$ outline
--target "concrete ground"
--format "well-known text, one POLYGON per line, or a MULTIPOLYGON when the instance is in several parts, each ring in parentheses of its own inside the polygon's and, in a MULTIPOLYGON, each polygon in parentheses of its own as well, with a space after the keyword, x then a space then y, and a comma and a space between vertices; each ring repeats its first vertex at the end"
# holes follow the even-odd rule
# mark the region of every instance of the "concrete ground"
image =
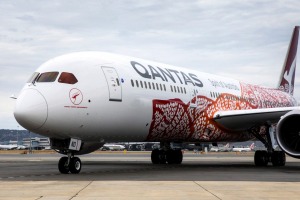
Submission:
POLYGON ((185 153, 183 164, 179 165, 152 165, 150 161, 150 152, 136 153, 99 153, 80 156, 83 166, 81 174, 59 174, 57 164, 60 155, 56 154, 4 154, 0 153, 0 199, 53 199, 57 200, 62 199, 146 199, 235 199, 299 199, 300 193, 300 160, 288 157, 286 167, 255 167, 253 163, 253 153, 244 153, 240 154, 230 153, 215 153, 203 154, 185 153))

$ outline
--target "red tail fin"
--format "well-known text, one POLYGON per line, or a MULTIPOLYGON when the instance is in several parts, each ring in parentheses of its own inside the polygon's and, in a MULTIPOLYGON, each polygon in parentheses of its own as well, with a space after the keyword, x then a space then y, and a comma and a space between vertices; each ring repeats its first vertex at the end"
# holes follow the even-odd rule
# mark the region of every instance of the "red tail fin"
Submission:
POLYGON ((279 81, 278 89, 279 89, 293 95, 294 89, 295 73, 296 67, 296 63, 297 49, 298 43, 299 31, 300 27, 298 26, 297 25, 294 29, 294 30, 290 43, 288 51, 286 57, 284 65, 282 69, 281 75, 279 81))

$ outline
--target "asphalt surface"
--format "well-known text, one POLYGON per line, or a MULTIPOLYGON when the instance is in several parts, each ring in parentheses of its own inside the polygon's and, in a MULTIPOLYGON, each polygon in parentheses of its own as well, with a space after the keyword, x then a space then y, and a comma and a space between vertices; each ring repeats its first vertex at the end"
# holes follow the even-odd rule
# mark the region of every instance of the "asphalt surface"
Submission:
POLYGON ((59 174, 57 167, 57 162, 61 156, 57 154, 0 154, 0 199, 142 199, 241 199, 245 198, 258 199, 299 199, 300 193, 300 160, 288 157, 286 167, 274 167, 270 165, 266 167, 255 167, 253 163, 253 153, 215 153, 203 154, 185 153, 183 163, 179 165, 153 165, 150 161, 150 152, 126 153, 105 152, 80 156, 83 165, 80 174, 59 174))

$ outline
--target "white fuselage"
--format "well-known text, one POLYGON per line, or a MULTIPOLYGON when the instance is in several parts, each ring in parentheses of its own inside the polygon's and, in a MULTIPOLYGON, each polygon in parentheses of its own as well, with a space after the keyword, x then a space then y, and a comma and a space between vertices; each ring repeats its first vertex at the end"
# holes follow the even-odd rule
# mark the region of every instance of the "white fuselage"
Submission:
POLYGON ((236 147, 231 149, 233 150, 231 151, 236 152, 249 152, 253 150, 249 147, 236 147))
POLYGON ((21 150, 26 148, 26 147, 22 145, 18 145, 10 144, 8 145, 0 145, 0 149, 5 150, 11 150, 16 149, 21 150))
POLYGON ((22 90, 17 100, 15 111, 16 118, 23 127, 37 133, 53 138, 63 139, 68 138, 78 138, 84 141, 111 142, 144 141, 239 141, 253 138, 250 134, 243 132, 232 132, 216 125, 211 119, 214 112, 221 110, 235 110, 292 106, 296 106, 296 100, 286 93, 277 90, 264 88, 242 83, 236 80, 186 69, 140 59, 98 52, 84 52, 70 54, 55 58, 41 65, 36 71, 41 74, 47 72, 59 72, 58 78, 62 72, 72 73, 78 81, 74 84, 60 83, 57 78, 52 82, 40 82, 36 81, 27 83, 22 90))
POLYGON ((116 151, 124 150, 125 148, 126 147, 122 145, 112 144, 104 144, 103 146, 109 149, 109 150, 116 151))

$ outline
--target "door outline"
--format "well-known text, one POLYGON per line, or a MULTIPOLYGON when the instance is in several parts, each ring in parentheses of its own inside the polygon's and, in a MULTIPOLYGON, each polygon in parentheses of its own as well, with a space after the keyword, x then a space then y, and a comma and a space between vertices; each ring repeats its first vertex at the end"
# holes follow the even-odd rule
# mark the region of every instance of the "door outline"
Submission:
POLYGON ((107 83, 109 94, 109 101, 117 101, 121 102, 122 100, 122 89, 121 82, 119 78, 118 74, 115 68, 113 67, 103 66, 101 67, 105 77, 107 83))
POLYGON ((189 99, 190 104, 190 108, 196 108, 197 106, 197 97, 198 99, 196 91, 197 90, 193 87, 188 87, 189 91, 189 93, 190 101, 189 99))

